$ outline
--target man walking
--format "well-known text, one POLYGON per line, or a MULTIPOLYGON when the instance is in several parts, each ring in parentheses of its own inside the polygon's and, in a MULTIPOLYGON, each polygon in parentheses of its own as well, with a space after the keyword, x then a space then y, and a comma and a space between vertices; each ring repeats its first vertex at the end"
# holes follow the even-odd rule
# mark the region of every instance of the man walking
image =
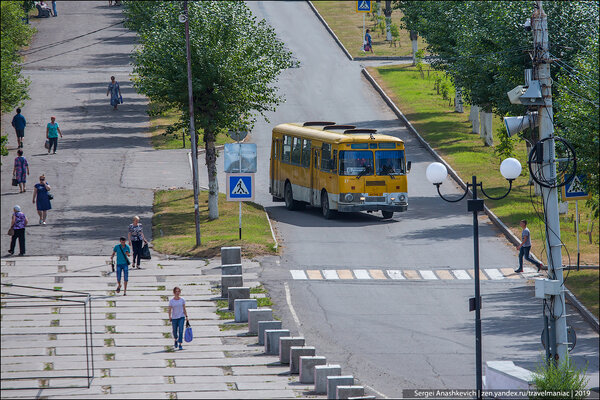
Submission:
POLYGON ((18 144, 18 148, 22 148, 23 146, 24 130, 26 126, 26 120, 21 113, 21 109, 17 107, 16 112, 17 114, 13 118, 12 125, 15 129, 18 144))
POLYGON ((527 220, 521 220, 520 225, 522 229, 522 241, 517 247, 519 250, 519 268, 514 273, 519 273, 523 272, 523 258, 537 266, 537 272, 540 272, 544 264, 538 263, 530 256, 531 245, 530 232, 527 226, 527 220))
POLYGON ((124 274, 124 296, 126 296, 126 292, 128 281, 128 267, 130 263, 129 259, 130 251, 130 247, 126 243, 126 238, 122 237, 120 239, 120 244, 118 244, 113 248, 113 252, 111 256, 111 263, 113 262, 115 254, 117 255, 117 282, 118 286, 115 293, 119 293, 121 288, 121 275, 124 274))

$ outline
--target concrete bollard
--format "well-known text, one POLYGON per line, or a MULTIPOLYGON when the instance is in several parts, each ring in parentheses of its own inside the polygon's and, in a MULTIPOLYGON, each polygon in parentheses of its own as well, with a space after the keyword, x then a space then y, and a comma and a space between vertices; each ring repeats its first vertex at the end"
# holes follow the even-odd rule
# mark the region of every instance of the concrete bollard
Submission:
POLYGON ((257 299, 235 299, 234 302, 234 312, 235 322, 248 322, 248 311, 251 309, 257 309, 257 299))
POLYGON ((249 334, 258 334, 258 322, 263 321, 273 321, 272 309, 249 309, 248 312, 248 320, 249 334))
POLYGON ((309 346, 291 346, 290 349, 290 374, 299 374, 299 360, 300 356, 315 356, 316 352, 315 347, 309 346))
POLYGON ((234 311, 234 305, 235 300, 240 299, 250 299, 250 287, 228 287, 228 303, 229 307, 228 307, 230 311, 234 311))
POLYGON ((360 397, 364 396, 364 386, 357 386, 351 385, 353 386, 337 386, 336 393, 336 399, 342 399, 346 400, 352 397, 360 397))
POLYGON ((301 356, 299 359, 299 379, 300 383, 308 383, 306 384, 314 383, 314 370, 317 365, 326 365, 326 358, 322 356, 301 356))
POLYGON ((328 376, 327 379, 327 399, 336 399, 337 393, 337 386, 349 386, 354 385, 354 380, 353 376, 328 376))
POLYGON ((279 358, 281 364, 290 364, 290 347, 295 346, 300 347, 305 345, 305 339, 302 337, 284 337, 280 339, 279 350, 279 358))
POLYGON ((224 275, 242 275, 242 265, 240 264, 232 264, 228 265, 222 265, 221 268, 221 274, 224 275))
POLYGON ((341 365, 319 365, 314 367, 314 376, 315 390, 316 394, 327 394, 327 378, 331 376, 341 376, 341 365))
POLYGON ((237 264, 241 264, 241 247, 221 247, 221 265, 237 264))
POLYGON ((269 329, 272 330, 278 329, 282 329, 282 322, 280 321, 262 321, 258 322, 258 344, 260 345, 264 345, 264 331, 269 329))
POLYGON ((242 275, 226 275, 221 278, 221 298, 227 298, 228 292, 229 287, 243 287, 243 279, 242 275))
POLYGON ((264 342, 265 354, 273 355, 278 354, 279 350, 279 342, 280 338, 290 336, 290 331, 285 329, 279 329, 275 330, 264 330, 264 342))

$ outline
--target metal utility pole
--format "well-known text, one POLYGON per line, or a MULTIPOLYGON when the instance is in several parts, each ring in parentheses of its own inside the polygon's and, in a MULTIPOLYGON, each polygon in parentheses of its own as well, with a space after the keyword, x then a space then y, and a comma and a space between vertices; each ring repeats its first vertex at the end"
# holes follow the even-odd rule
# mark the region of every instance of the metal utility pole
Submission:
POLYGON ((195 227, 196 241, 196 246, 201 246, 200 220, 198 194, 199 196, 198 177, 197 141, 194 118, 194 105, 192 85, 191 55, 189 29, 188 1, 186 0, 184 2, 185 29, 187 68, 188 94, 190 121, 190 133, 192 160, 192 167, 194 198, 195 227))
MULTIPOLYGON (((542 187, 542 195, 545 206, 545 216, 547 228, 547 241, 546 245, 548 261, 548 270, 549 278, 557 281, 560 286, 560 291, 558 295, 551 295, 548 301, 549 307, 544 307, 544 320, 548 321, 547 326, 549 337, 547 342, 547 355, 562 364, 567 361, 568 349, 567 330, 562 260, 558 203, 558 189, 554 187, 542 187)), ((547 17, 543 10, 541 1, 537 0, 535 10, 531 19, 534 46, 533 59, 535 78, 540 81, 543 99, 545 104, 539 107, 538 111, 539 119, 539 133, 540 139, 551 138, 543 143, 543 174, 551 182, 556 181, 556 166, 555 143, 553 139, 553 113, 550 68, 547 17)))

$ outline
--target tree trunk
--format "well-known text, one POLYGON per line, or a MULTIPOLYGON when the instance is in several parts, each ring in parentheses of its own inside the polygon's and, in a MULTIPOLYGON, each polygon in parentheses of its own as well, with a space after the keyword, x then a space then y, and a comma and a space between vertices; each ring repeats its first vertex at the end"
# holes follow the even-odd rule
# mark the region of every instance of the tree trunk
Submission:
POLYGON ((205 154, 209 185, 209 196, 208 200, 209 216, 209 220, 219 219, 218 200, 218 196, 219 192, 217 176, 216 161, 215 137, 214 133, 205 129, 204 135, 206 147, 205 154))
POLYGON ((455 92, 455 103, 454 107, 455 107, 454 111, 458 113, 464 113, 462 97, 461 89, 456 87, 455 92))
POLYGON ((418 33, 415 31, 410 31, 410 37, 412 44, 412 52, 413 64, 411 65, 416 65, 417 59, 418 43, 417 41, 418 37, 418 33))
POLYGON ((376 1, 377 5, 377 16, 380 17, 381 15, 382 8, 381 5, 381 0, 378 0, 376 1))
POLYGON ((485 146, 493 146, 492 122, 493 113, 489 112, 482 111, 480 112, 481 126, 481 130, 480 135, 484 140, 485 146))
POLYGON ((391 28, 391 17, 392 13, 391 0, 386 0, 386 6, 384 11, 386 27, 386 40, 391 42, 392 41, 391 28))
POLYGON ((472 105, 471 108, 470 112, 469 119, 472 123, 472 131, 471 133, 475 134, 479 134, 480 130, 480 126, 479 115, 480 108, 476 105, 472 105))

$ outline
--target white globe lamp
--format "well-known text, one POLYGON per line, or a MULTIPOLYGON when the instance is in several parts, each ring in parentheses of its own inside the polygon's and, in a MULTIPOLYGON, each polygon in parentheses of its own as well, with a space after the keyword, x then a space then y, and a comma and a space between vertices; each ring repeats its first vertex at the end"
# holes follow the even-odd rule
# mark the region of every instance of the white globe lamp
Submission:
POLYGON ((443 164, 438 162, 434 162, 429 165, 426 170, 426 176, 429 182, 435 185, 440 184, 446 179, 447 175, 447 169, 443 164))
POLYGON ((514 158, 508 158, 503 160, 500 167, 500 171, 503 177, 508 180, 514 180, 521 175, 522 167, 518 160, 514 158))

